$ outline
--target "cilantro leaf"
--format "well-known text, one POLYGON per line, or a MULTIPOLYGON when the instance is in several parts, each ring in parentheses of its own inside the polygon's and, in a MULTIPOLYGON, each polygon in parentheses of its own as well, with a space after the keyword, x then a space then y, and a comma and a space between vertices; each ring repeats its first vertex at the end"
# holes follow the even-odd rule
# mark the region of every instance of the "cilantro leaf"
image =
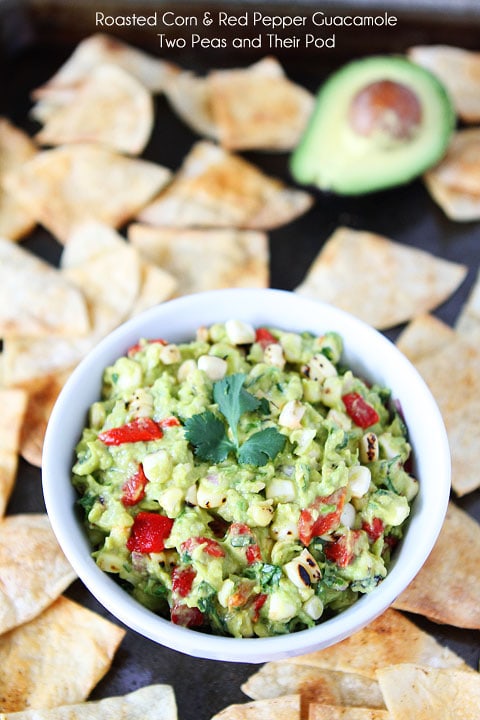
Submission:
POLYGON ((234 374, 225 376, 222 380, 215 382, 213 388, 213 399, 217 404, 220 411, 226 419, 231 429, 235 444, 238 448, 238 432, 237 428, 241 415, 246 412, 256 410, 260 404, 260 400, 247 391, 243 387, 246 377, 244 373, 236 373, 234 374))
POLYGON ((192 416, 185 421, 185 438, 195 447, 195 453, 201 460, 209 460, 215 463, 225 460, 230 450, 234 449, 233 444, 227 439, 224 423, 210 411, 206 411, 192 416))
POLYGON ((251 464, 259 467, 265 465, 269 459, 273 460, 276 456, 283 448, 287 439, 275 427, 268 427, 253 434, 243 443, 238 452, 238 461, 242 464, 251 464))

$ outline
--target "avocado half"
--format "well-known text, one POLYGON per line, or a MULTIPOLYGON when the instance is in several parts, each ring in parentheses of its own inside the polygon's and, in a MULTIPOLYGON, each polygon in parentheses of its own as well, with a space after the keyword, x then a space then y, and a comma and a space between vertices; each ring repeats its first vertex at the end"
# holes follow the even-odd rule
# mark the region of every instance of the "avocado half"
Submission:
POLYGON ((298 146, 292 155, 290 166, 293 177, 299 184, 314 185, 323 190, 345 195, 356 195, 388 188, 408 182, 438 162, 444 155, 456 122, 455 110, 443 85, 428 71, 403 57, 391 56, 374 56, 349 63, 330 76, 320 89, 311 119, 298 146))

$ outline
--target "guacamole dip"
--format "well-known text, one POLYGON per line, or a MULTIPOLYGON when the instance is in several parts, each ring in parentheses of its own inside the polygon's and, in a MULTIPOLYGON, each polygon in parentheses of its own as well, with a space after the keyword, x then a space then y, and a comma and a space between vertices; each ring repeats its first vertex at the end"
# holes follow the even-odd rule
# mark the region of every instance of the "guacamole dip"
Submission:
POLYGON ((141 603, 176 624, 236 637, 270 636, 309 628, 350 606, 361 594, 371 592, 387 574, 391 554, 401 536, 418 486, 408 469, 410 454, 406 428, 386 388, 368 384, 342 363, 342 338, 333 331, 320 336, 252 326, 237 319, 198 329, 195 341, 175 345, 163 339, 142 339, 104 372, 102 398, 90 407, 88 424, 76 449, 73 478, 98 567, 118 578, 118 582, 141 603))

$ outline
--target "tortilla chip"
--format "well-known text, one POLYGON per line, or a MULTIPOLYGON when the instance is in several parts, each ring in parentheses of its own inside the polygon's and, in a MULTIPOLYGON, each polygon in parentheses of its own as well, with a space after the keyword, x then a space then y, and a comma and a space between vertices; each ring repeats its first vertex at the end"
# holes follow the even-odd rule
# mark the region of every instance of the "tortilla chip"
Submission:
POLYGON ((218 139, 219 131, 213 116, 211 102, 209 84, 207 77, 200 77, 189 71, 183 71, 171 77, 165 88, 165 94, 172 108, 182 121, 195 132, 202 136, 214 140, 218 139))
POLYGON ((171 174, 167 168, 143 160, 124 157, 99 145, 79 143, 44 151, 7 176, 5 181, 9 190, 17 194, 20 200, 31 208, 32 214, 62 242, 66 242, 76 226, 87 220, 98 220, 112 227, 119 227, 140 210, 169 181, 171 174))
POLYGON ((300 720, 300 697, 297 695, 288 695, 279 698, 267 699, 241 704, 234 704, 227 707, 212 717, 211 720, 273 720, 300 720))
POLYGON ((122 696, 105 698, 100 700, 51 708, 46 710, 27 710, 18 713, 1 715, 2 720, 177 720, 177 710, 174 692, 172 687, 168 685, 157 684, 144 687, 122 696))
POLYGON ((391 720, 391 716, 386 710, 357 707, 341 707, 330 705, 322 705, 314 703, 309 706, 309 716, 308 720, 391 720))
POLYGON ((465 304, 463 306, 455 326, 458 333, 466 340, 480 348, 480 272, 479 272, 465 304))
POLYGON ((480 478, 478 469, 480 446, 477 428, 480 415, 480 351, 469 342, 457 334, 454 341, 450 342, 436 352, 422 358, 414 364, 428 385, 438 404, 444 420, 449 440, 452 463, 452 486, 459 497, 480 487, 480 478))
POLYGON ((392 609, 388 610, 366 627, 343 641, 325 649, 283 661, 286 665, 293 664, 309 665, 324 669, 334 670, 347 673, 356 673, 375 680, 378 669, 387 665, 405 662, 414 662, 437 667, 466 668, 465 661, 448 648, 441 646, 433 637, 419 629, 416 625, 400 613, 392 609))
POLYGON ((417 248, 409 247, 373 233, 341 227, 328 239, 296 292, 311 298, 331 303, 353 314, 379 329, 385 329, 397 325, 438 306, 452 294, 464 279, 467 271, 466 266, 439 258, 417 248))
POLYGON ((435 622, 444 623, 457 627, 480 629, 480 570, 478 559, 480 552, 480 524, 450 501, 443 527, 433 550, 421 570, 402 594, 395 600, 394 608, 423 615, 435 622), (461 556, 463 561, 459 562, 459 541, 460 537, 462 546, 468 550, 461 556))
POLYGON ((268 239, 266 235, 260 232, 229 229, 204 230, 200 229, 186 230, 159 228, 137 224, 131 224, 128 230, 128 238, 145 258, 164 269, 178 280, 177 295, 183 295, 206 290, 233 287, 268 287, 269 279, 269 262, 268 239))
POLYGON ((152 97, 148 90, 131 75, 115 65, 102 65, 95 69, 69 104, 62 107, 52 114, 44 127, 36 136, 37 141, 44 145, 61 145, 65 143, 91 142, 103 144, 119 152, 134 155, 142 152, 147 143, 153 128, 154 112, 152 97))
POLYGON ((299 141, 313 110, 314 99, 310 92, 289 80, 284 74, 280 64, 274 57, 268 57, 244 69, 225 70, 215 71, 210 74, 208 80, 213 118, 218 128, 219 143, 228 150, 260 149, 265 150, 286 151, 294 148, 299 141))
POLYGON ((432 45, 430 46, 416 46, 408 49, 408 55, 411 60, 436 75, 446 88, 452 99, 457 113, 461 119, 468 123, 474 123, 480 120, 480 53, 445 45, 432 45))
POLYGON ((297 694, 301 695, 302 718, 308 717, 308 705, 313 702, 346 706, 363 706, 384 708, 383 698, 376 680, 347 672, 338 672, 300 664, 290 664, 281 661, 267 663, 241 686, 242 691, 251 698, 256 700, 277 697, 287 694, 297 694))
POLYGON ((131 317, 159 304, 173 297, 178 285, 177 280, 169 273, 164 270, 144 261, 141 265, 141 284, 139 292, 132 309, 130 313, 131 317))
POLYGON ((44 609, 60 596, 75 578, 76 574, 63 554, 52 530, 47 515, 33 514, 10 515, 0 522, 0 634, 10 630, 40 614, 44 609))
POLYGON ((302 191, 289 189, 279 180, 268 177, 257 168, 242 158, 206 141, 200 141, 194 145, 170 186, 138 215, 140 221, 163 227, 232 227, 248 229, 270 229, 289 222, 310 208, 314 198, 302 191))
POLYGON ((480 704, 480 674, 473 672, 467 672, 452 669, 448 670, 411 664, 403 664, 382 668, 377 674, 392 720, 449 720, 456 718, 463 720, 478 720, 480 704))
POLYGON ((34 619, 0 636, 0 664, 2 671, 0 678, 0 712, 11 713, 30 708, 47 708, 84 701, 94 687, 110 668, 115 651, 125 634, 124 630, 97 614, 62 596, 34 619))
POLYGON ((59 372, 46 377, 40 384, 38 388, 33 389, 28 395, 28 402, 21 431, 20 448, 20 454, 29 463, 37 467, 41 467, 44 438, 49 418, 54 405, 59 394, 70 374, 70 370, 63 372, 59 372))
POLYGON ((27 394, 21 389, 0 389, 0 405, 2 411, 0 415, 0 519, 4 515, 15 481, 18 464, 18 456, 20 441, 20 433, 27 405, 27 394))
POLYGON ((18 202, 14 195, 3 189, 3 177, 36 154, 37 148, 29 137, 22 131, 5 118, 0 117, 0 237, 5 237, 11 240, 18 240, 30 232, 35 227, 35 221, 28 209, 18 202))
POLYGON ((472 221, 480 218, 480 128, 471 128, 457 131, 452 138, 445 156, 442 161, 424 175, 425 183, 432 197, 450 219, 457 221, 472 221))
POLYGON ((456 334, 452 328, 439 319, 429 314, 424 314, 417 317, 409 323, 396 340, 396 344, 399 350, 404 353, 411 362, 415 362, 426 356, 440 349, 449 343, 455 340, 456 334))
POLYGON ((54 335, 65 336, 85 335, 90 325, 84 295, 54 267, 26 250, 0 237, 0 337, 16 337, 20 336, 41 337, 54 335))

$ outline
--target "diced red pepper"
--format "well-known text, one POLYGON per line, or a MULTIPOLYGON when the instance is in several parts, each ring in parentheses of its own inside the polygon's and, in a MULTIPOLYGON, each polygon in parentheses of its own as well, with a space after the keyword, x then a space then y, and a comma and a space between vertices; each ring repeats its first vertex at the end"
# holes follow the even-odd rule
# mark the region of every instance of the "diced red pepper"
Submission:
POLYGON ((224 557, 225 553, 217 541, 204 537, 192 537, 181 544, 181 550, 182 552, 191 554, 199 545, 203 545, 203 552, 213 557, 224 557))
POLYGON ((255 563, 261 561, 261 553, 259 545, 255 543, 247 546, 246 551, 246 555, 247 563, 250 565, 255 563))
POLYGON ((364 429, 371 426, 379 421, 379 416, 376 410, 369 404, 368 404, 360 394, 356 392, 352 392, 342 396, 342 397, 347 413, 356 425, 364 429))
POLYGON ((256 334, 255 341, 264 349, 269 345, 278 343, 278 340, 265 328, 261 327, 256 330, 256 334))
POLYGON ((355 556, 355 546, 362 532, 361 530, 351 530, 344 535, 340 536, 336 541, 325 545, 324 551, 327 558, 342 568, 348 566, 353 560, 355 556))
POLYGON ((256 596, 252 603, 253 613, 252 618, 253 622, 258 622, 259 616, 260 611, 267 599, 269 595, 263 593, 256 596))
POLYGON ((178 426, 182 425, 181 424, 178 418, 174 416, 170 416, 168 417, 161 419, 163 420, 158 421, 158 425, 163 429, 178 426))
POLYGON ((196 573, 194 569, 190 567, 182 568, 175 567, 172 572, 172 591, 181 597, 185 597, 190 593, 196 573))
POLYGON ((122 488, 122 493, 121 502, 126 507, 135 505, 145 497, 145 488, 148 482, 148 480, 144 473, 142 464, 140 464, 136 473, 127 479, 122 488))
POLYGON ((122 426, 106 430, 98 434, 98 439, 108 446, 117 446, 122 444, 155 440, 163 437, 163 431, 159 424, 152 419, 147 417, 140 417, 122 426))
MULTIPOLYGON (((261 553, 259 545, 255 541, 255 537, 252 530, 247 524, 235 522, 231 524, 229 531, 229 536, 233 537, 244 536, 245 538, 245 550, 247 563, 250 565, 261 560, 261 553)), ((231 544, 235 546, 235 541, 231 544)))
POLYGON ((174 520, 156 513, 143 511, 137 514, 132 525, 131 532, 126 544, 127 548, 130 552, 148 553, 155 552, 161 552, 164 548, 164 542, 170 534, 174 520))
POLYGON ((172 607, 170 613, 171 617, 171 621, 175 624, 185 627, 196 627, 201 626, 204 622, 204 616, 198 608, 194 607, 189 607, 183 603, 177 602, 172 607))
POLYGON ((334 530, 338 527, 345 502, 346 496, 346 488, 341 488, 328 496, 324 497, 318 497, 308 508, 301 511, 298 526, 299 538, 304 545, 308 546, 313 537, 321 536, 334 530), (334 505, 335 509, 327 513, 321 513, 322 508, 329 505, 334 505))
POLYGON ((127 351, 128 358, 134 355, 142 349, 148 344, 152 344, 156 343, 164 345, 169 344, 164 339, 158 338, 160 339, 156 339, 148 340, 147 344, 141 345, 143 344, 138 343, 130 347, 127 351))
POLYGON ((371 542, 375 542, 383 533, 385 527, 383 522, 379 517, 373 518, 371 523, 367 523, 365 520, 362 524, 362 528, 367 534, 371 542))
POLYGON ((252 536, 252 531, 250 527, 245 523, 233 522, 229 528, 229 535, 233 537, 241 535, 248 535, 252 536))

